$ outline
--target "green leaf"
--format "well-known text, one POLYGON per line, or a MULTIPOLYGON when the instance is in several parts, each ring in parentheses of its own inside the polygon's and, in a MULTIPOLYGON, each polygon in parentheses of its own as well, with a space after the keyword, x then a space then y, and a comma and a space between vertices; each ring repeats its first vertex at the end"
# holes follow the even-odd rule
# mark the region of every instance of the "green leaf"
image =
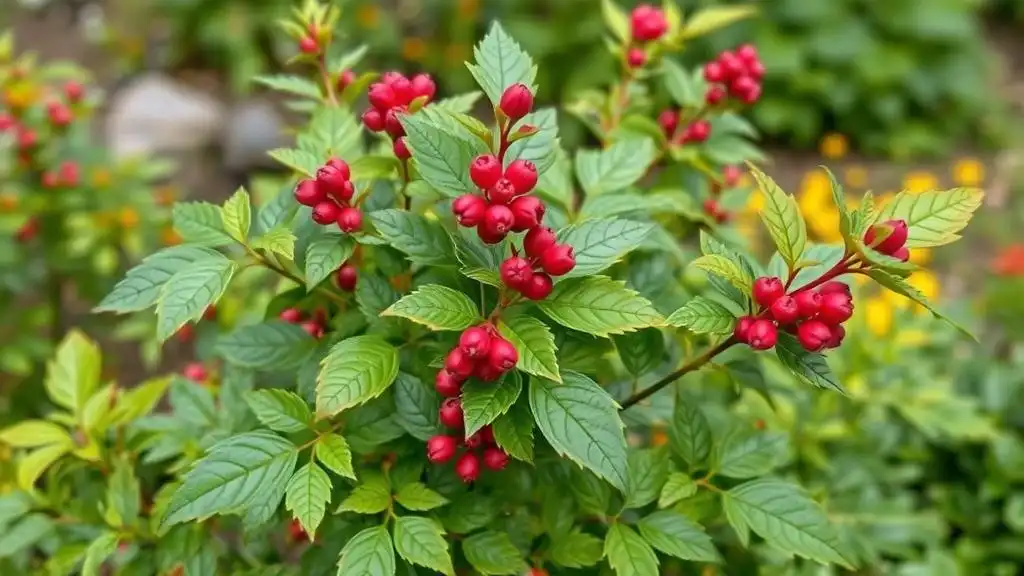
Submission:
POLYGON ((778 479, 765 478, 750 481, 730 489, 722 494, 723 507, 730 524, 753 531, 779 550, 823 563, 830 563, 852 568, 841 552, 839 538, 820 507, 800 487, 778 479))
POLYGON ((162 342, 174 334, 186 323, 200 320, 209 306, 216 303, 227 287, 236 269, 236 264, 223 256, 217 260, 208 260, 176 273, 162 286, 157 304, 157 339, 162 342))
POLYGON ((539 177, 536 189, 536 193, 542 198, 557 204, 569 212, 573 212, 574 192, 572 174, 572 163, 564 150, 559 145, 552 152, 550 161, 552 165, 544 172, 539 172, 539 177))
POLYGON ((734 260, 722 255, 713 254, 702 256, 692 261, 690 265, 724 280, 744 294, 751 294, 753 278, 748 275, 742 266, 734 260))
POLYGON ((277 91, 300 96, 304 96, 311 99, 320 100, 322 96, 320 86, 316 83, 308 79, 298 76, 282 74, 277 74, 273 75, 261 75, 253 78, 253 82, 266 86, 277 91))
POLYGON ((352 181, 368 181, 391 178, 399 168, 400 163, 396 157, 390 155, 386 156, 374 156, 368 155, 357 158, 350 163, 351 177, 352 181))
POLYGON ((394 576, 396 572, 396 564, 394 550, 391 539, 386 527, 382 525, 364 529, 351 538, 344 546, 340 553, 338 565, 338 575, 354 574, 369 576, 394 576))
POLYGON ((519 460, 533 463, 533 431, 534 421, 528 405, 525 400, 518 402, 505 414, 497 418, 492 425, 492 430, 496 443, 507 453, 512 457, 519 460))
POLYGON ((671 326, 685 328, 697 334, 728 334, 732 332, 735 320, 734 314, 720 304, 708 298, 701 296, 697 296, 668 317, 667 322, 671 326))
POLYGON ((657 499, 667 479, 669 470, 669 458, 667 453, 660 449, 645 449, 631 452, 628 458, 628 472, 625 508, 641 508, 657 499))
POLYGON ((469 563, 480 573, 484 575, 518 575, 528 569, 520 552, 513 543, 507 533, 493 530, 476 533, 462 541, 462 551, 469 563))
POLYGON ((423 484, 419 482, 414 482, 406 485, 399 489, 395 497, 396 501, 408 510, 417 511, 427 511, 444 505, 448 503, 448 499, 427 487, 423 484))
POLYGON ((410 563, 450 575, 454 574, 454 570, 448 550, 448 545, 444 538, 444 530, 435 520, 413 516, 400 516, 395 519, 393 533, 395 547, 401 557, 410 563))
POLYGON ((669 429, 670 446, 678 455, 692 467, 697 466, 705 461, 710 452, 712 441, 711 430, 706 417, 697 404, 677 394, 671 425, 669 429))
POLYGON ((602 0, 602 15, 605 23, 617 39, 625 44, 631 40, 630 26, 627 14, 614 0, 602 0))
POLYGON ((556 152, 559 148, 557 112, 555 108, 543 108, 526 115, 521 119, 520 125, 531 125, 537 128, 538 132, 527 138, 516 141, 509 146, 504 159, 504 163, 506 167, 517 159, 527 160, 533 162, 537 169, 538 175, 543 175, 557 160, 556 152))
POLYGON ((469 177, 469 166, 475 156, 486 151, 484 143, 456 120, 452 114, 437 106, 429 106, 414 114, 400 115, 400 120, 406 132, 406 143, 412 154, 412 161, 422 179, 439 192, 452 197, 478 190, 469 177))
POLYGON ((662 64, 665 86, 674 101, 682 107, 701 107, 704 103, 704 99, 708 84, 704 80, 700 71, 692 72, 686 70, 675 61, 666 59, 662 64))
POLYGON ((314 463, 310 462, 297 470, 291 478, 286 490, 285 499, 285 506, 294 516, 312 540, 326 512, 326 506, 331 498, 332 483, 327 473, 314 463))
POLYGON ((315 457, 319 462, 338 475, 355 480, 356 476, 353 468, 351 450, 345 438, 335 433, 328 433, 319 437, 314 446, 315 457))
POLYGON ((341 503, 336 512, 339 513, 349 511, 361 514, 375 514, 387 509, 391 502, 391 491, 385 479, 379 475, 365 475, 363 483, 357 486, 341 503))
POLYGON ((314 178, 317 170, 323 163, 320 156, 309 151, 300 149, 278 148, 268 152, 269 156, 283 165, 304 176, 314 178))
POLYGON ((751 5, 738 5, 734 6, 718 6, 701 9, 685 20, 683 28, 680 34, 681 39, 690 39, 707 34, 738 21, 745 19, 757 13, 757 8, 751 5))
POLYGON ((719 556, 713 544, 710 536, 706 534, 700 526, 681 513, 669 510, 655 512, 639 521, 638 527, 643 538, 655 548, 663 553, 685 560, 697 562, 720 562, 719 556))
POLYGON ((730 431, 716 447, 713 467, 720 475, 732 478, 742 479, 763 476, 782 464, 788 455, 789 442, 786 433, 760 432, 753 433, 736 427, 730 431))
POLYGON ((313 415, 306 403, 303 399, 291 391, 279 389, 262 389, 250 391, 245 394, 245 401, 256 416, 263 424, 276 431, 288 433, 293 433, 308 429, 312 425, 313 415))
POLYGON ((215 247, 232 244, 233 240, 224 230, 222 211, 221 207, 207 202, 184 202, 175 204, 172 210, 172 218, 175 231, 181 236, 182 240, 190 244, 215 247))
POLYGON ((604 554, 602 541, 595 536, 573 529, 570 533, 552 538, 552 542, 548 552, 552 562, 558 565, 569 568, 580 568, 592 566, 598 563, 604 554))
POLYGON ((649 328, 626 334, 614 336, 613 341, 624 367, 634 376, 639 377, 655 369, 662 362, 665 352, 664 338, 662 332, 655 328, 649 328))
POLYGON ((465 437, 468 438, 503 414, 507 413, 518 398, 522 389, 522 378, 517 371, 509 371, 496 383, 490 382, 471 381, 462 387, 462 407, 464 418, 465 437))
POLYGON ((415 376, 400 371, 394 383, 394 395, 396 410, 396 416, 403 429, 418 440, 425 441, 440 432, 440 426, 438 412, 440 405, 440 398, 432 388, 415 376))
POLYGON ((652 224, 622 219, 610 218, 587 220, 558 232, 559 241, 573 247, 576 265, 565 277, 577 277, 592 276, 610 267, 625 255, 640 246, 653 228, 652 224))
POLYGON ((73 329, 61 341, 52 360, 48 363, 44 385, 48 396, 54 403, 71 411, 77 415, 81 414, 87 402, 99 386, 101 377, 102 357, 98 345, 77 329, 73 329))
POLYGON ((569 488, 581 510, 599 516, 607 516, 612 496, 612 486, 596 475, 585 469, 576 467, 571 467, 569 477, 569 488))
POLYGON ((764 196, 764 207, 761 212, 762 219, 780 254, 791 270, 800 261, 807 244, 807 229, 795 198, 787 194, 767 175, 755 167, 750 166, 750 170, 764 196))
POLYGON ((973 188, 955 188, 942 191, 930 191, 918 194, 903 191, 881 208, 876 220, 878 222, 894 219, 904 219, 908 226, 908 238, 906 244, 908 248, 934 247, 951 243, 960 238, 959 233, 967 225, 974 213, 981 205, 984 194, 982 190, 973 188))
MULTIPOLYGON (((306 131, 300 132, 297 137, 297 142, 300 148, 318 151, 326 151, 326 156, 332 156, 340 158, 347 158, 361 155, 363 138, 362 123, 358 122, 352 110, 346 107, 323 106, 316 109, 306 131)), ((321 162, 326 158, 320 157, 321 162)))
POLYGON ((555 321, 571 329, 607 338, 613 334, 620 334, 648 327, 663 326, 664 320, 650 302, 625 286, 624 282, 613 280, 604 276, 594 276, 559 283, 548 298, 537 303, 543 312, 555 321))
POLYGON ((382 316, 398 316, 422 324, 435 331, 451 330, 460 331, 484 321, 473 301, 463 293, 445 286, 434 284, 429 284, 402 298, 381 313, 382 316))
POLYGON ((610 565, 618 576, 658 576, 659 572, 657 557, 649 544, 631 528, 621 523, 617 522, 610 526, 605 540, 604 551, 610 565))
POLYGON ((662 489, 658 499, 658 508, 665 508, 669 507, 680 501, 690 497, 697 493, 697 486, 693 479, 686 474, 679 472, 672 472, 668 477, 662 489))
POLYGON ((274 319, 257 324, 242 326, 229 333, 222 336, 217 340, 217 352, 228 362, 235 365, 260 370, 293 368, 308 359, 317 346, 317 342, 299 326, 274 319))
POLYGON ((107 517, 116 520, 114 527, 135 526, 138 521, 141 502, 140 484, 135 475, 132 463, 125 458, 117 458, 114 464, 113 473, 110 475, 106 493, 106 511, 107 517))
POLYGON ((778 357, 782 364, 802 382, 816 387, 831 389, 846 395, 845 390, 835 377, 828 365, 824 355, 806 351, 792 335, 780 333, 775 349, 778 357))
POLYGON ((521 83, 534 91, 537 68, 530 57, 511 36, 507 34, 498 22, 494 22, 486 35, 474 49, 475 64, 467 63, 467 67, 493 105, 497 107, 505 89, 514 84, 521 83))
POLYGON ((14 524, 0 531, 0 559, 4 559, 15 555, 31 547, 54 532, 56 527, 52 519, 42 513, 34 513, 25 516, 14 524))
MULTIPOLYGON (((745 255, 721 243, 703 230, 699 232, 700 245, 702 254, 722 256, 738 265, 744 285, 751 286, 755 275, 754 270, 756 263, 745 255)), ((717 276, 709 276, 710 282, 715 289, 744 308, 748 305, 750 291, 738 289, 726 280, 717 276)))
POLYGON ((295 235, 286 228, 282 227, 273 229, 259 236, 252 241, 251 246, 254 250, 263 250, 270 253, 281 256, 290 260, 294 260, 294 251, 296 240, 295 235))
POLYGON ((224 258, 218 253, 210 249, 196 246, 176 246, 159 251, 145 258, 140 264, 129 270, 125 277, 114 288, 92 311, 97 312, 112 312, 123 313, 139 311, 156 304, 162 287, 175 274, 198 263, 224 258))
POLYGON ((367 215, 383 239, 393 247, 406 254, 411 262, 429 265, 452 265, 455 260, 452 243, 440 222, 436 220, 429 220, 421 215, 397 209, 388 209, 372 212, 367 215))
POLYGON ((117 549, 119 537, 116 533, 110 532, 104 532, 92 541, 86 550, 81 576, 98 576, 101 572, 101 568, 106 559, 112 555, 117 549))
POLYGON ((577 153, 575 164, 576 173, 581 185, 588 196, 594 196, 623 189, 635 183, 643 177, 656 157, 656 149, 653 141, 646 138, 622 140, 603 150, 582 150, 577 153))
POLYGON ((621 491, 625 491, 628 484, 628 469, 625 439, 623 433, 624 426, 619 416, 617 404, 607 392, 584 375, 573 372, 565 372, 562 384, 538 378, 531 379, 529 394, 530 404, 535 420, 543 435, 557 452, 593 472, 610 483, 621 491))
POLYGON ((516 366, 519 370, 529 374, 560 382, 554 337, 549 328, 542 321, 527 315, 517 315, 498 323, 498 332, 516 348, 519 358, 516 366))
POLYGON ((244 244, 247 240, 251 224, 252 210, 249 194, 244 188, 240 188, 223 204, 222 217, 224 229, 232 238, 244 244))
POLYGON ((478 91, 473 91, 445 98, 434 103, 433 105, 443 108, 451 112, 460 113, 469 113, 479 99, 482 93, 478 91))
MULTIPOLYGON (((163 522, 165 527, 191 520, 204 519, 217 514, 238 513, 257 503, 267 504, 268 496, 287 483, 294 469, 298 454, 296 447, 290 442, 268 431, 254 431, 228 438, 217 443, 188 472, 168 503, 163 522)), ((279 496, 277 500, 269 504, 276 508, 279 496)))
POLYGON ((922 292, 901 278, 887 272, 876 269, 869 269, 866 274, 884 287, 891 291, 908 298, 923 306, 930 311, 932 315, 950 325, 965 335, 972 339, 977 340, 975 336, 965 328, 961 326, 941 313, 930 303, 922 292))
POLYGON ((364 335, 344 340, 333 346, 322 363, 320 372, 317 379, 316 398, 317 413, 321 416, 336 414, 348 408, 359 405, 379 396, 391 385, 398 373, 398 351, 379 336, 364 335))

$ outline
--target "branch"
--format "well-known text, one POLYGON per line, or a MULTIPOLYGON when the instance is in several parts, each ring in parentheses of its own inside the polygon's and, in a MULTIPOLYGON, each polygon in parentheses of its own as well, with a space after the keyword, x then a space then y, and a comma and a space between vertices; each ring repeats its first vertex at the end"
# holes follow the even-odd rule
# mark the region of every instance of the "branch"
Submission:
POLYGON ((714 357, 737 343, 735 339, 731 337, 707 350, 678 369, 649 386, 632 395, 622 403, 620 411, 626 410, 651 396, 688 373, 698 370, 710 361, 714 357))
MULTIPOLYGON (((269 260, 257 252, 246 246, 247 252, 262 266, 269 269, 286 278, 302 286, 306 286, 305 280, 269 260)), ((313 289, 340 304, 346 304, 346 299, 334 292, 325 288, 319 286, 313 289)))

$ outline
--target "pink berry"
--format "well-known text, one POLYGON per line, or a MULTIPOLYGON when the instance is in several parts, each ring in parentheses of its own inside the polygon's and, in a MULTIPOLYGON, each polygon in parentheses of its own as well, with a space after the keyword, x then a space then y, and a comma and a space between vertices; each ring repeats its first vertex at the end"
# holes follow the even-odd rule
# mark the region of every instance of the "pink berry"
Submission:
POLYGON ((426 97, 428 102, 435 96, 437 86, 429 74, 422 73, 413 77, 411 81, 411 88, 415 98, 426 97))
POLYGON ((279 313, 279 319, 285 322, 292 324, 296 324, 302 320, 303 314, 299 309, 293 308, 288 308, 279 313))
POLYGON ((561 276, 570 272, 576 266, 575 258, 572 246, 565 244, 557 244, 547 249, 540 257, 539 262, 544 271, 553 276, 561 276))
POLYGON ((397 104, 397 99, 394 90, 387 84, 378 82, 370 86, 367 96, 371 106, 378 110, 382 115, 397 104))
POLYGON ((516 232, 522 232, 539 226, 545 213, 545 205, 540 199, 534 196, 520 196, 512 201, 509 207, 513 214, 514 218, 514 222, 512 230, 516 232))
POLYGON ((471 179, 476 186, 483 190, 488 190, 495 185, 502 176, 502 167, 500 162, 497 157, 492 154, 483 154, 476 157, 470 165, 469 171, 471 179))
POLYGON ((455 470, 458 476, 466 483, 470 483, 476 480, 479 475, 480 469, 480 465, 479 460, 476 455, 471 452, 465 452, 458 460, 455 466, 455 470))
POLYGON ((465 194, 455 199, 452 204, 452 209, 459 224, 466 227, 474 227, 481 223, 488 206, 486 201, 483 197, 472 194, 465 194))
POLYGON ((647 4, 640 4, 634 8, 631 14, 631 30, 632 38, 641 42, 653 41, 658 39, 665 34, 668 29, 668 23, 663 11, 660 9, 647 4))
POLYGON ((528 283, 519 290, 528 300, 539 301, 544 299, 553 291, 553 283, 552 279, 548 274, 541 272, 537 272, 532 275, 528 283))
POLYGON ((518 353, 513 345, 502 337, 496 337, 492 341, 488 356, 488 360, 487 365, 496 370, 502 372, 506 372, 514 368, 519 358, 518 353))
POLYGON ((452 374, 463 379, 467 378, 473 374, 474 366, 474 360, 461 349, 457 347, 451 350, 448 354, 445 360, 445 369, 452 374))
POLYGON ((821 306, 817 318, 829 325, 838 325, 852 317, 854 308, 851 295, 837 292, 822 295, 821 302, 821 306))
POLYGON ((362 121, 366 128, 373 132, 379 132, 385 129, 385 122, 384 115, 378 110, 374 108, 368 108, 362 115, 362 121))
POLYGON ((441 424, 449 428, 459 429, 463 427, 463 411, 461 402, 459 398, 454 397, 452 398, 447 398, 441 405, 438 413, 441 424))
POLYGON ((362 228, 363 216, 360 209, 346 206, 340 209, 337 218, 337 223, 340 229, 346 233, 352 233, 358 231, 362 228))
POLYGON ((776 325, 769 320, 763 319, 756 319, 750 326, 747 332, 747 341, 750 346, 757 350, 767 350, 772 348, 776 344, 778 335, 776 325))
POLYGON ((358 272, 356 267, 351 264, 345 264, 340 267, 336 273, 336 280, 340 289, 347 292, 351 292, 355 290, 358 278, 358 272))
POLYGON ((518 159, 510 163, 503 176, 512 184, 516 195, 522 195, 528 193, 533 190, 536 185, 538 178, 538 174, 537 169, 534 163, 527 160, 518 159))
POLYGON ((639 48, 631 48, 627 54, 627 65, 631 68, 640 68, 644 66, 647 60, 647 55, 645 51, 639 48))
POLYGON ((430 461, 436 464, 444 463, 454 457, 456 453, 458 445, 458 441, 455 437, 443 435, 438 435, 430 438, 427 443, 427 454, 430 461))
POLYGON ((515 217, 509 207, 499 204, 492 204, 485 210, 483 221, 481 225, 486 231, 489 236, 493 237, 505 234, 511 230, 515 221, 515 217))
POLYGON ((780 324, 789 324, 796 321, 800 316, 798 305, 794 297, 784 295, 774 301, 770 307, 770 311, 774 319, 780 324))
POLYGON ((736 340, 742 343, 748 343, 749 331, 756 319, 751 316, 745 316, 738 318, 734 328, 733 334, 736 340))
POLYGON ((459 395, 461 391, 461 380, 446 370, 440 370, 435 377, 435 389, 442 397, 454 397, 459 395))
POLYGON ((407 160, 412 156, 407 146, 405 137, 402 137, 395 140, 393 144, 393 152, 398 159, 403 160, 407 160))
POLYGON ((488 199, 494 204, 508 204, 515 196, 517 192, 511 181, 503 177, 498 180, 487 192, 488 199))
POLYGON ((525 236, 523 242, 524 250, 529 258, 538 258, 550 248, 556 244, 557 238, 554 232, 548 227, 539 226, 529 230, 525 236))
POLYGON ((753 285, 752 292, 754 301, 762 307, 767 308, 771 306, 776 300, 785 294, 785 289, 783 284, 778 277, 761 277, 756 279, 753 285))
POLYGON ((793 299, 797 306, 799 317, 806 319, 810 318, 816 315, 820 309, 821 303, 821 295, 813 291, 807 290, 793 294, 793 299))
POLYGON ((520 83, 512 85, 505 89, 500 99, 499 107, 502 112, 513 121, 519 120, 531 112, 533 105, 534 98, 532 93, 527 85, 520 83))
POLYGON ((460 335, 459 346, 469 358, 477 359, 484 357, 488 354, 492 337, 489 329, 483 326, 475 326, 467 329, 460 335))
POLYGON ((313 208, 312 214, 312 218, 317 224, 326 225, 336 222, 339 216, 340 208, 332 201, 326 200, 316 204, 313 208))
POLYGON ((326 193, 320 189, 315 180, 311 179, 304 179, 298 183, 294 193, 295 199, 299 204, 312 207, 327 200, 326 193))
POLYGON ((483 462, 486 467, 492 470, 497 471, 502 470, 507 464, 509 460, 509 456, 504 451, 497 447, 492 446, 485 448, 483 455, 483 462))
POLYGON ((802 322, 797 329, 797 337, 802 347, 811 352, 817 352, 823 349, 832 339, 832 333, 828 325, 821 321, 812 319, 802 322))
POLYGON ((505 260, 500 266, 500 275, 503 283, 513 289, 521 291, 530 281, 533 274, 533 270, 531 265, 526 259, 516 256, 512 256, 505 260))

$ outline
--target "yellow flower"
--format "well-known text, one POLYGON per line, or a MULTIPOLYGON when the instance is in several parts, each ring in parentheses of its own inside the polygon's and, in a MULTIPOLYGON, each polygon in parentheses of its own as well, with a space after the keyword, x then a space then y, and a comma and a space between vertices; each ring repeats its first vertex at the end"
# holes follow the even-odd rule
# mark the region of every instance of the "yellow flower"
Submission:
POLYGON ((937 178, 931 173, 920 171, 914 171, 906 174, 903 180, 903 186, 904 190, 914 193, 919 193, 936 189, 940 186, 937 178))
POLYGON ((972 187, 981 185, 984 180, 985 174, 985 167, 983 163, 976 159, 970 158, 965 158, 956 162, 953 167, 953 179, 955 183, 961 186, 970 186, 972 187))
POLYGON ((764 193, 759 189, 754 189, 749 195, 746 203, 745 210, 752 213, 759 213, 764 207, 764 193))
POLYGON ((867 170, 863 167, 859 166, 851 166, 844 173, 845 184, 854 188, 864 188, 867 186, 868 178, 867 170))
POLYGON ((910 249, 910 262, 917 265, 922 266, 927 265, 932 259, 932 255, 931 250, 924 248, 910 249))
POLYGON ((378 27, 380 16, 380 10, 374 3, 368 3, 360 6, 356 15, 356 19, 359 26, 364 29, 374 29, 378 27))
POLYGON ((411 37, 404 40, 402 46, 402 55, 404 59, 415 62, 421 61, 425 58, 427 51, 427 43, 421 38, 411 37))
POLYGON ((844 157, 848 150, 848 143, 844 135, 836 133, 829 133, 824 136, 820 143, 820 151, 823 156, 830 159, 838 159, 844 157))
POLYGON ((864 304, 864 311, 866 325, 873 334, 877 336, 883 336, 889 333, 893 323, 894 309, 892 303, 883 297, 876 296, 868 298, 864 304))
POLYGON ((118 218, 120 224, 123 228, 132 229, 138 225, 139 221, 139 215, 137 211, 130 207, 124 207, 119 211, 118 218))

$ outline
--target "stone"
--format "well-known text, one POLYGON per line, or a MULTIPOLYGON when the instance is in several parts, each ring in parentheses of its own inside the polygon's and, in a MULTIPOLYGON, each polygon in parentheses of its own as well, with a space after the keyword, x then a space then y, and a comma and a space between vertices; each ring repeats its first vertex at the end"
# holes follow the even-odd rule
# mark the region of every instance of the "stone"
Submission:
POLYGON ((278 165, 268 156, 267 152, 273 149, 288 146, 289 140, 284 119, 272 103, 261 99, 250 99, 235 105, 229 112, 221 140, 225 164, 230 170, 243 171, 256 168, 273 168, 278 165))

